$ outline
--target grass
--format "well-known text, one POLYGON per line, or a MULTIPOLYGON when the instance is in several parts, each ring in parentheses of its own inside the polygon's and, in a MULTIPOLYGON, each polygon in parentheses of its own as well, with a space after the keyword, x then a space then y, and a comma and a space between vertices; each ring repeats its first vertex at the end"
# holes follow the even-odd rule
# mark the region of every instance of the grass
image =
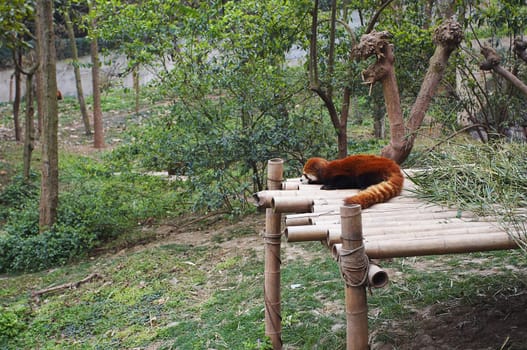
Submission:
MULTIPOLYGON (((254 248, 243 251, 222 247, 214 243, 207 247, 181 243, 168 243, 134 252, 99 257, 74 265, 38 273, 4 277, 0 294, 1 311, 0 327, 13 332, 13 336, 1 338, 0 345, 8 349, 31 348, 52 349, 104 349, 145 348, 154 344, 160 349, 261 349, 268 345, 264 332, 263 311, 263 258, 254 248), (76 288, 45 295, 38 300, 31 296, 32 291, 79 280, 96 271, 101 277, 76 288)), ((387 288, 376 290, 369 297, 370 328, 376 330, 378 339, 392 338, 390 324, 395 320, 411 323, 416 311, 426 306, 460 298, 469 303, 482 295, 491 295, 509 288, 526 288, 527 276, 506 266, 514 266, 521 270, 527 266, 524 256, 518 251, 395 260, 383 265, 391 272, 391 282, 387 288)), ((336 264, 320 244, 300 244, 306 257, 284 262, 282 276, 282 296, 283 340, 289 349, 345 349, 345 324, 342 281, 336 264)), ((239 227, 224 231, 224 237, 232 237, 231 248, 241 239, 239 227)))

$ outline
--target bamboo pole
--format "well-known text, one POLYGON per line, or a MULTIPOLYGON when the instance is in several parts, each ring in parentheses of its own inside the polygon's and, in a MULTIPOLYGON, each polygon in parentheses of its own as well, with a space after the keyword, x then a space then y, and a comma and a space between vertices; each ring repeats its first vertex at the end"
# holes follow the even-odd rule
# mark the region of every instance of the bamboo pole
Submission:
MULTIPOLYGON (((412 232, 412 227, 435 226, 438 230, 442 227, 470 225, 498 225, 499 218, 493 217, 469 218, 460 218, 452 217, 450 213, 443 218, 441 218, 434 214, 427 216, 423 216, 417 215, 412 218, 409 214, 399 217, 401 218, 388 216, 380 219, 372 215, 365 215, 363 212, 362 221, 364 226, 367 227, 368 232, 372 229, 381 227, 390 228, 398 227, 398 231, 404 231, 407 226, 412 232)), ((312 218, 308 217, 300 218, 286 218, 286 226, 290 226, 287 222, 298 223, 294 226, 305 225, 311 225, 322 226, 333 225, 338 226, 341 220, 337 217, 328 216, 326 217, 316 217, 312 218)))
POLYGON ((300 213, 305 212, 313 212, 313 202, 310 198, 296 197, 273 197, 271 201, 271 207, 275 213, 300 212, 300 213))
MULTIPOLYGON (((393 239, 409 239, 413 240, 443 237, 451 235, 459 236, 462 235, 484 235, 492 233, 501 233, 505 235, 505 231, 495 224, 482 222, 469 223, 433 224, 415 226, 402 226, 384 227, 380 226, 372 227, 367 227, 369 225, 363 224, 368 230, 364 235, 367 241, 393 239)), ((315 228, 306 227, 305 231, 317 231, 323 228, 327 230, 329 234, 327 238, 329 245, 342 242, 340 237, 341 231, 339 225, 331 224, 333 225, 313 225, 315 228)), ((296 230, 300 231, 302 230, 299 226, 296 230)))
MULTIPOLYGON (((264 239, 264 247, 265 251, 264 256, 265 261, 264 280, 265 318, 265 333, 270 339, 274 350, 282 349, 281 328, 281 313, 280 290, 280 269, 281 261, 280 257, 281 245, 281 214, 276 212, 270 208, 266 208, 266 225, 264 239)), ((280 189, 283 178, 283 160, 278 158, 268 160, 268 178, 267 183, 269 190, 280 189)))
POLYGON ((324 227, 310 225, 312 226, 295 226, 289 227, 284 230, 284 234, 288 242, 314 241, 326 241, 328 236, 328 229, 324 227))
POLYGON ((346 283, 345 296, 347 327, 347 350, 362 350, 369 349, 368 340, 368 310, 365 285, 369 261, 364 252, 362 236, 361 209, 359 205, 352 206, 341 206, 342 241, 343 241, 339 259, 342 273, 346 283))
POLYGON ((366 252, 370 258, 375 258, 379 259, 384 258, 403 257, 433 255, 451 254, 513 249, 519 247, 514 238, 504 232, 499 233, 476 234, 462 235, 450 235, 442 237, 428 237, 424 239, 382 239, 365 242, 366 252))
POLYGON ((293 218, 295 217, 290 217, 286 216, 285 223, 286 227, 299 226, 312 225, 312 223, 309 217, 299 217, 293 218))
POLYGON ((288 190, 286 191, 295 190, 299 190, 300 184, 299 182, 295 182, 287 181, 282 183, 282 190, 288 190))

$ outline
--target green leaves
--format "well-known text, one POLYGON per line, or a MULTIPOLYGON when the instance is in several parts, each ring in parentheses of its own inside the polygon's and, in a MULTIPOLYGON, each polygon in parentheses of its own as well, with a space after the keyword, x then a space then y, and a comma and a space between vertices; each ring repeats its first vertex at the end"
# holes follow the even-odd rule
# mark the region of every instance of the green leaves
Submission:
POLYGON ((21 0, 0 1, 0 48, 4 46, 9 48, 13 48, 21 45, 25 46, 28 45, 28 36, 30 33, 28 26, 29 22, 32 21, 35 11, 33 1, 21 0))

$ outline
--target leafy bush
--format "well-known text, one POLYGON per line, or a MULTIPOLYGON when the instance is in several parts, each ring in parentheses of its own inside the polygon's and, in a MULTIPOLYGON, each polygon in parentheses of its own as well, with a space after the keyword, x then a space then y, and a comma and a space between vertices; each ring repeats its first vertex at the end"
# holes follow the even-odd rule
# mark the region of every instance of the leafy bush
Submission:
MULTIPOLYGON (((15 176, 12 181, 8 184, 0 194, 0 222, 5 220, 9 215, 10 210, 18 209, 25 205, 26 202, 31 199, 36 199, 39 193, 38 188, 33 182, 24 180, 22 176, 15 176)), ((34 179, 36 176, 32 174, 31 178, 34 179)))
POLYGON ((0 247, 4 254, 0 256, 0 271, 36 271, 54 266, 63 265, 73 260, 84 256, 89 249, 93 247, 94 237, 92 234, 86 232, 84 228, 77 228, 57 225, 52 230, 28 237, 8 234, 0 237, 0 247))
MULTIPOLYGON (((2 228, 5 233, 0 233, 0 272, 23 270, 33 271, 64 264, 85 255, 88 251, 101 242, 110 240, 127 231, 135 228, 138 224, 152 217, 163 217, 177 213, 185 208, 181 204, 181 197, 185 195, 178 191, 175 183, 169 183, 165 180, 140 174, 125 173, 113 175, 104 164, 100 164, 88 158, 70 159, 66 157, 62 165, 62 185, 57 222, 52 228, 45 232, 39 233, 38 219, 39 213, 37 191, 25 196, 21 194, 27 192, 10 190, 1 194, 1 198, 17 198, 7 212, 6 221, 2 228)), ((14 183, 8 188, 25 188, 14 183)))
POLYGON ((293 108, 286 117, 271 116, 246 129, 235 121, 227 118, 223 123, 207 122, 205 117, 186 112, 179 106, 174 106, 172 116, 161 118, 152 118, 142 127, 133 128, 128 135, 128 142, 114 151, 110 157, 112 162, 134 167, 144 170, 164 170, 182 176, 187 176, 188 182, 182 183, 193 195, 194 210, 225 208, 231 210, 236 207, 244 210, 247 198, 257 191, 263 189, 265 181, 266 160, 277 157, 285 158, 292 174, 297 174, 306 158, 311 155, 327 155, 331 143, 334 139, 332 127, 328 123, 328 119, 314 116, 312 109, 293 108))
POLYGON ((0 305, 0 347, 4 348, 3 347, 6 342, 11 338, 16 337, 20 332, 24 331, 27 327, 23 321, 24 313, 26 312, 25 307, 8 308, 0 305))

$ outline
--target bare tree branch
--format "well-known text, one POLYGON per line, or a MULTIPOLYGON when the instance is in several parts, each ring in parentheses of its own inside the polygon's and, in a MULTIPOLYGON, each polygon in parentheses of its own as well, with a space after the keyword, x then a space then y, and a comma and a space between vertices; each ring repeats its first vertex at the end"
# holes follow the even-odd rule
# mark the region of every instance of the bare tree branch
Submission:
POLYGON ((503 77, 517 88, 527 97, 527 85, 524 83, 513 74, 501 66, 501 58, 493 48, 487 46, 481 47, 481 52, 485 59, 480 65, 480 68, 487 71, 492 70, 503 77))

